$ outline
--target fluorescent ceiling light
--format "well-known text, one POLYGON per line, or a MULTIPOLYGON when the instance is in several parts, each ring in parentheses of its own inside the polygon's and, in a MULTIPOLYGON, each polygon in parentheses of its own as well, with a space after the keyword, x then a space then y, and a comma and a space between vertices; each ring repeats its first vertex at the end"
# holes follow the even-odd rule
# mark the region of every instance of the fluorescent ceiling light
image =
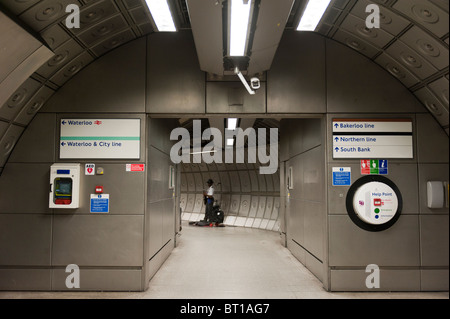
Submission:
POLYGON ((237 123, 238 119, 236 118, 228 118, 227 121, 227 129, 230 130, 235 130, 237 127, 237 123))
POLYGON ((309 0, 306 8, 301 18, 298 26, 296 31, 314 31, 319 23, 329 4, 332 0, 309 0))
POLYGON ((226 144, 228 146, 233 146, 234 144, 234 139, 232 138, 228 138, 226 144))
POLYGON ((159 32, 175 32, 176 30, 169 6, 168 5, 167 0, 145 0, 148 7, 150 11, 154 21, 157 27, 159 32))
POLYGON ((230 29, 230 33, 229 56, 244 56, 247 39, 248 28, 250 15, 251 1, 252 0, 248 0, 246 5, 243 0, 231 0, 231 10, 230 29))

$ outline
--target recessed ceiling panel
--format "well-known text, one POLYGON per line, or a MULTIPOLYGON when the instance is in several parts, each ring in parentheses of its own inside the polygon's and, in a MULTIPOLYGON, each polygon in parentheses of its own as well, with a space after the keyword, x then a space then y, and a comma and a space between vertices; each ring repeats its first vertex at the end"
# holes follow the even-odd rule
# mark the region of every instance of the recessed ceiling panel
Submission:
POLYGON ((405 67, 410 71, 416 75, 420 79, 425 79, 438 71, 435 68, 423 58, 413 50, 401 41, 396 41, 385 51, 390 55, 398 61, 405 67))
MULTIPOLYGON (((381 29, 386 31, 393 35, 397 35, 407 27, 410 23, 409 21, 380 5, 380 25, 381 29)), ((355 5, 352 9, 351 13, 359 18, 364 20, 368 17, 368 13, 365 11, 367 7, 371 2, 364 0, 357 0, 355 5)))
POLYGON ((422 30, 418 27, 414 26, 403 35, 399 38, 406 44, 417 52, 423 57, 437 68, 441 70, 448 66, 449 60, 449 50, 441 43, 422 30))
POLYGON ((384 53, 376 58, 375 62, 385 69, 393 76, 403 83, 408 88, 413 86, 420 81, 410 72, 398 62, 387 54, 384 53))
POLYGON ((342 27, 355 36, 364 40, 374 45, 375 47, 382 48, 388 44, 393 38, 393 36, 380 28, 381 29, 373 28, 367 28, 365 20, 363 20, 350 14, 346 18, 341 25, 341 29, 342 27))
POLYGON ((421 0, 410 0, 406 1, 404 0, 402 1, 398 1, 394 4, 393 8, 408 16, 414 21, 421 25, 435 34, 439 37, 441 37, 448 33, 449 19, 448 11, 447 13, 438 7, 427 1, 421 0))
POLYGON ((74 0, 45 0, 38 3, 30 8, 18 17, 36 31, 40 31, 49 26, 59 21, 63 16, 67 15, 66 11, 66 7, 71 4, 81 5, 78 1, 74 0))

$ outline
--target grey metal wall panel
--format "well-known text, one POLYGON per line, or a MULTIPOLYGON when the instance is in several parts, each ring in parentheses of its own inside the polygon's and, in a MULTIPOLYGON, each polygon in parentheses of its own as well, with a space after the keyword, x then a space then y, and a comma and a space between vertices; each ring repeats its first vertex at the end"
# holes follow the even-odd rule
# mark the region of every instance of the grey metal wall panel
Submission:
POLYGON ((296 185, 300 185, 300 198, 307 200, 319 202, 323 201, 324 197, 324 192, 325 188, 324 185, 323 162, 323 154, 322 149, 319 147, 307 152, 300 155, 301 167, 302 172, 299 175, 295 174, 295 179, 296 185), (302 175, 302 178, 297 178, 302 175))
POLYGON ((263 217, 265 212, 266 206, 267 197, 265 196, 259 196, 259 198, 258 203, 259 203, 256 217, 258 218, 262 218, 263 217))
POLYGON ((163 225, 163 216, 165 213, 165 201, 156 201, 158 202, 149 203, 147 207, 147 213, 145 217, 146 229, 148 236, 145 243, 146 254, 146 258, 145 262, 154 257, 155 254, 160 250, 163 245, 164 230, 163 225))
POLYGON ((240 206, 240 195, 238 195, 232 194, 231 197, 230 202, 230 207, 228 216, 229 215, 238 215, 239 210, 240 206))
POLYGON ((187 200, 187 194, 180 194, 180 206, 183 212, 186 210, 187 200))
POLYGON ((58 91, 46 104, 42 110, 45 112, 98 112, 119 113, 126 109, 128 113, 145 112, 145 72, 146 48, 145 50, 146 43, 145 38, 141 38, 124 45, 86 67, 75 77, 58 91))
MULTIPOLYGON (((206 82, 206 113, 231 113, 235 114, 246 113, 265 113, 266 109, 266 86, 265 82, 261 82, 260 89, 259 88, 253 96, 249 94, 241 82, 206 82)), ((237 75, 236 80, 238 81, 237 75)))
POLYGON ((48 114, 40 113, 36 115, 19 140, 10 157, 8 162, 51 162, 55 161, 55 146, 56 124, 56 118, 55 114, 48 114))
POLYGON ((201 194, 196 194, 195 197, 195 201, 193 211, 195 213, 200 213, 202 212, 203 202, 203 195, 201 194))
POLYGON ((420 218, 420 236, 421 258, 421 266, 444 266, 448 267, 449 263, 449 215, 434 215, 428 216, 422 215, 420 218))
POLYGON ((449 273, 448 269, 423 269, 420 271, 421 285, 421 291, 449 291, 449 273))
POLYGON ((195 182, 194 175, 191 173, 187 173, 184 175, 186 175, 188 191, 190 192, 194 192, 196 191, 195 186, 195 182))
POLYGON ((154 119, 150 118, 149 120, 148 143, 166 154, 170 155, 170 151, 173 145, 177 141, 171 141, 170 136, 172 129, 177 128, 178 122, 174 119, 154 119))
POLYGON ((279 220, 280 204, 280 197, 275 197, 274 199, 273 210, 272 214, 270 218, 272 220, 279 220))
POLYGON ((304 241, 305 235, 304 228, 305 220, 304 222, 305 217, 305 213, 303 207, 303 201, 290 198, 286 209, 286 213, 288 217, 287 229, 287 233, 288 239, 292 239, 296 241, 300 245, 304 246, 304 241))
POLYGON ((50 174, 49 175, 50 166, 47 164, 22 164, 8 163, 4 168, 0 181, 0 192, 2 195, 0 198, 0 213, 24 213, 28 214, 35 213, 50 213, 51 211, 48 207, 48 189, 50 174), (23 198, 23 194, 27 194, 27 200, 17 200, 23 198))
POLYGON ((185 208, 186 212, 193 212, 195 203, 195 194, 188 194, 186 209, 185 208))
POLYGON ((54 91, 45 85, 40 88, 24 106, 14 120, 14 122, 24 125, 28 125, 35 115, 46 102, 54 93, 54 91))
MULTIPOLYGON (((95 187, 101 184, 104 188, 104 193, 110 195, 110 199, 109 214, 136 214, 143 215, 145 202, 145 172, 127 172, 125 169, 125 164, 109 164, 95 161, 90 163, 94 163, 97 167, 101 167, 105 170, 103 175, 96 175, 90 176, 84 175, 84 163, 82 163, 82 171, 80 174, 80 207, 74 211, 70 210, 55 210, 59 214, 90 214, 90 195, 95 193, 95 187)), ((49 180, 44 184, 49 186, 49 180)), ((50 170, 50 165, 48 165, 48 173, 50 170)), ((48 205, 48 194, 47 196, 47 207, 48 205)))
POLYGON ((449 159, 449 148, 448 137, 433 117, 429 114, 416 114, 417 132, 417 153, 418 161, 422 163, 448 163, 449 159))
POLYGON ((419 188, 419 202, 420 214, 449 214, 449 207, 435 208, 431 209, 427 207, 427 181, 449 181, 449 164, 418 164, 419 178, 418 186, 419 188))
POLYGON ((225 192, 229 192, 231 189, 229 177, 228 172, 219 172, 220 176, 222 191, 225 192))
POLYGON ((7 291, 11 290, 32 291, 46 291, 51 289, 51 277, 52 269, 0 269, 0 290, 4 290, 7 291))
MULTIPOLYGON (((377 291, 420 291, 420 271, 415 269, 403 269, 399 270, 387 269, 380 269, 380 287, 377 291)), ((369 274, 365 272, 365 268, 358 270, 331 270, 331 291, 376 291, 373 289, 368 289, 365 283, 366 279, 369 274)))
POLYGON ((10 120, 14 119, 21 109, 31 98, 41 85, 38 81, 29 78, 15 91, 3 105, 0 109, 0 117, 10 120))
POLYGON ((311 33, 306 33, 291 31, 285 31, 283 35, 273 61, 270 71, 267 72, 267 113, 322 113, 326 112, 325 66, 325 39, 311 33), (307 45, 297 45, 300 43, 307 43, 307 45), (308 77, 303 75, 308 73, 308 77))
POLYGON ((66 266, 73 263, 79 266, 143 266, 143 230, 144 216, 104 215, 77 215, 55 215, 54 219, 52 249, 52 265, 57 266, 66 266))
POLYGON ((325 209, 325 203, 320 203, 309 201, 302 201, 302 209, 304 213, 304 246, 308 251, 309 253, 313 255, 320 260, 323 261, 325 256, 324 253, 324 241, 327 237, 325 233, 325 218, 326 214, 325 209))
POLYGON ((266 199, 266 208, 264 212, 263 218, 266 219, 270 219, 271 214, 272 216, 273 204, 274 198, 271 196, 267 196, 266 199))
POLYGON ((257 174, 259 174, 259 172, 252 170, 251 170, 248 172, 251 184, 251 191, 254 192, 259 191, 258 179, 257 174))
POLYGON ((220 201, 221 208, 227 216, 228 212, 229 214, 230 206, 230 195, 226 194, 222 194, 221 197, 221 203, 220 201))
POLYGON ((251 201, 250 208, 248 216, 251 217, 255 217, 257 214, 258 209, 259 205, 259 196, 251 196, 251 201))
POLYGON ((0 214, 0 232, 2 235, 2 239, 0 242, 0 264, 3 266, 50 266, 52 231, 51 232, 52 219, 52 215, 30 214, 0 214))
POLYGON ((201 173, 194 173, 195 187, 195 191, 201 193, 206 187, 206 181, 203 181, 203 179, 201 173))
POLYGON ((20 126, 14 125, 10 125, 3 136, 0 139, 0 167, 4 166, 5 165, 10 154, 20 137, 24 130, 24 128, 20 126))
POLYGON ((249 213, 251 202, 251 196, 249 195, 242 195, 240 199, 240 206, 238 216, 246 217, 250 214, 249 213))
POLYGON ((230 183, 231 187, 231 191, 237 193, 241 192, 241 185, 238 173, 237 171, 229 171, 230 183))
POLYGON ((205 78, 204 73, 200 70, 191 31, 179 31, 169 36, 163 33, 153 33, 147 37, 147 47, 148 55, 146 96, 147 94, 146 109, 147 113, 205 113, 205 78), (168 46, 172 49, 167 50, 168 46))
MULTIPOLYGON (((141 282, 142 270, 134 269, 88 269, 80 267, 80 288, 76 290, 87 291, 142 291, 141 282)), ((62 291, 75 290, 67 288, 65 283, 66 279, 69 274, 65 272, 65 269, 54 269, 52 272, 52 290, 62 291)))
POLYGON ((329 238, 329 266, 358 266, 365 267, 369 264, 376 264, 379 266, 420 266, 419 241, 419 222, 418 215, 401 215, 399 219, 393 226, 386 230, 381 232, 370 232, 363 230, 354 224, 347 215, 331 215, 328 216, 329 238))
POLYGON ((205 172, 209 171, 208 170, 208 165, 206 163, 202 162, 198 164, 200 171, 205 172))
POLYGON ((279 193, 280 191, 280 183, 279 170, 273 174, 271 174, 273 185, 273 191, 279 193))
POLYGON ((257 175, 259 187, 259 191, 267 191, 266 182, 265 176, 263 174, 259 174, 259 171, 257 171, 257 175))
POLYGON ((88 52, 84 51, 76 57, 71 61, 69 62, 54 74, 50 79, 51 82, 59 86, 62 86, 75 75, 83 68, 93 61, 94 59, 88 52))
POLYGON ((388 113, 395 109, 398 112, 415 112, 418 101, 411 95, 409 91, 391 76, 367 59, 350 50, 344 46, 332 40, 327 40, 327 110, 329 113, 336 112, 354 112, 358 113, 365 112, 384 112, 388 113), (349 70, 352 70, 352 76, 348 76, 349 70))
POLYGON ((172 245, 173 245, 175 234, 175 213, 178 213, 178 210, 175 211, 174 207, 175 203, 175 199, 174 198, 170 198, 163 201, 162 200, 163 205, 162 226, 161 226, 163 231, 162 236, 162 243, 164 244, 168 242, 170 240, 172 240, 172 245))
POLYGON ((251 192, 251 186, 250 179, 248 171, 240 171, 238 172, 241 185, 241 192, 251 192))
POLYGON ((273 180, 271 175, 267 174, 266 174, 262 176, 266 177, 265 178, 266 182, 266 191, 271 192, 275 191, 274 190, 273 180))
POLYGON ((180 179, 181 177, 181 192, 186 192, 188 191, 187 186, 188 185, 187 182, 187 178, 185 173, 182 173, 180 179))

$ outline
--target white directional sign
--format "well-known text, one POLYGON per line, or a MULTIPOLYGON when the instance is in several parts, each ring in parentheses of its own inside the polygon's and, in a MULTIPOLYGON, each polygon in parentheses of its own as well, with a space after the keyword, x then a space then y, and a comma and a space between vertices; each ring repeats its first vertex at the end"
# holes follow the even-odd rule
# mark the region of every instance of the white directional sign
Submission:
POLYGON ((60 159, 92 158, 121 159, 140 159, 140 119, 61 119, 60 128, 60 159))
POLYGON ((413 158, 412 119, 333 119, 333 158, 413 158))

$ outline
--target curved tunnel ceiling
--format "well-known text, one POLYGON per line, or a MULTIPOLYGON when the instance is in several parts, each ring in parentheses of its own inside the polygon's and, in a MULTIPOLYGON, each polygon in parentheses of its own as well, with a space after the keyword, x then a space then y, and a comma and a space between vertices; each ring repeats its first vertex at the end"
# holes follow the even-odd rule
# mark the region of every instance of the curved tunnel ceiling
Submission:
MULTIPOLYGON (((8 130, 13 126, 25 128, 42 105, 66 82, 86 66, 106 53, 132 40, 156 32, 150 14, 143 0, 0 0, 0 10, 24 29, 49 47, 55 53, 48 61, 36 69, 29 78, 16 83, 17 88, 11 96, 0 101, 0 143, 4 145, 8 130), (68 29, 65 25, 66 11, 67 4, 79 4, 81 28, 68 29)), ((405 85, 430 111, 445 131, 449 134, 449 94, 449 57, 448 53, 449 41, 449 2, 445 0, 333 0, 316 31, 326 37, 342 43, 359 52, 379 65, 405 85), (381 29, 365 29, 366 6, 372 3, 379 4, 381 13, 381 29)), ((176 11, 175 18, 178 29, 190 29, 191 25, 186 0, 170 0, 172 10, 176 11)), ((296 0, 286 23, 285 29, 294 29, 305 6, 306 0, 296 0)), ((12 47, 20 45, 13 41, 9 42, 12 47)), ((2 58, 0 62, 1 67, 5 62, 2 58)), ((224 0, 214 0, 219 4, 224 0)), ((0 79, 0 86, 4 80, 0 79)), ((18 67, 23 60, 18 62, 18 67)))

